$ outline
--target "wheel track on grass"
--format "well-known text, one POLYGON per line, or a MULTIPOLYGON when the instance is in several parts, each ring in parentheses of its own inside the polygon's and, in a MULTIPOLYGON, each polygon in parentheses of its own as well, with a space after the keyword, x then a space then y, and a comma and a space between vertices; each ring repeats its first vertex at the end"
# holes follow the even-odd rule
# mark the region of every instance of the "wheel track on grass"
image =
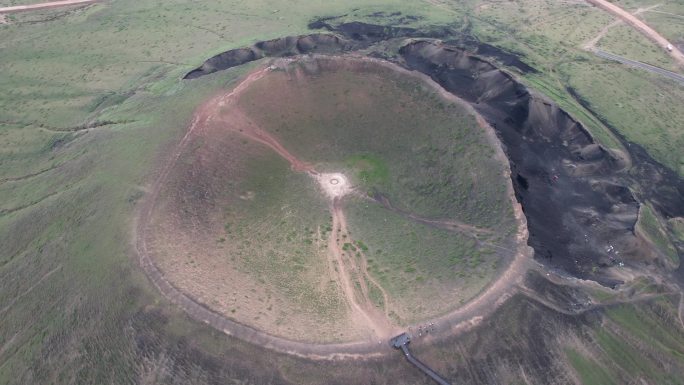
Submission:
POLYGON ((482 228, 472 225, 453 219, 431 219, 422 217, 408 211, 398 208, 391 203, 388 198, 379 194, 376 200, 384 206, 387 210, 397 213, 410 219, 416 222, 444 229, 451 231, 455 231, 465 233, 469 235, 476 236, 479 234, 493 234, 492 230, 482 228))

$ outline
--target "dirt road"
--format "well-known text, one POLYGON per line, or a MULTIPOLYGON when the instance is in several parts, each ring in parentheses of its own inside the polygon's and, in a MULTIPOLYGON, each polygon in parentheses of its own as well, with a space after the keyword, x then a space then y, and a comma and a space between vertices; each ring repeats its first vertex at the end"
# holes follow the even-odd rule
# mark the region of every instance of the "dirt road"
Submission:
MULTIPOLYGON (((624 23, 624 20, 618 19, 603 27, 598 34, 584 45, 583 48, 590 51, 594 50, 599 41, 605 36, 610 29, 614 27, 624 23)), ((662 5, 661 4, 657 4, 644 8, 640 8, 631 14, 635 16, 644 12, 650 11, 662 5)))
MULTIPOLYGON (((606 0, 587 0, 588 2, 609 12, 621 19, 658 44, 661 49, 665 50, 671 43, 656 31, 632 14, 606 0)), ((672 45, 672 49, 669 53, 680 66, 684 67, 684 55, 676 46, 672 45)))
POLYGON ((62 7, 67 6, 80 5, 98 2, 100 0, 65 0, 63 1, 59 1, 40 3, 36 4, 24 5, 5 7, 0 7, 0 14, 7 13, 12 13, 23 12, 42 9, 62 7))

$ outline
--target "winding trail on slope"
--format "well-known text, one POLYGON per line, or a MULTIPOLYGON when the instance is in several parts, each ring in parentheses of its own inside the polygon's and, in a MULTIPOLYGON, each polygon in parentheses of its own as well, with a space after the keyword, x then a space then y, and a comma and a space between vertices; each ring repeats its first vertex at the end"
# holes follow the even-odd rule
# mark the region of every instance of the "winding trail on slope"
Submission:
POLYGON ((4 7, 0 7, 0 14, 7 13, 15 13, 43 9, 53 8, 94 3, 100 0, 64 0, 62 1, 58 1, 41 3, 35 4, 4 7))
POLYGON ((401 209, 393 205, 389 199, 382 194, 378 194, 376 200, 383 205, 386 209, 404 216, 413 221, 424 224, 451 231, 462 232, 476 237, 479 234, 492 234, 492 230, 485 229, 456 220, 452 219, 431 219, 422 217, 410 212, 401 209))
MULTIPOLYGON (((273 335, 238 322, 215 312, 188 296, 169 282, 150 257, 147 242, 147 233, 152 213, 164 182, 195 134, 210 123, 226 124, 217 112, 230 103, 253 82, 263 77, 271 70, 268 66, 251 73, 231 91, 211 98, 197 109, 187 131, 161 167, 147 197, 141 203, 134 227, 134 242, 138 255, 140 265, 146 275, 166 299, 180 307, 192 318, 249 343, 280 352, 310 359, 327 360, 354 358, 364 358, 392 354, 392 348, 387 344, 373 340, 363 340, 345 343, 320 344, 296 341, 273 335)), ((520 205, 513 194, 513 186, 508 185, 509 195, 518 225, 517 248, 497 280, 492 282, 478 295, 461 307, 432 320, 440 326, 438 330, 430 334, 430 338, 447 337, 463 331, 494 311, 517 291, 517 286, 526 271, 532 267, 532 250, 527 244, 527 224, 520 205)), ((311 166, 299 161, 271 136, 262 131, 241 132, 268 146, 289 161, 294 169, 316 175, 311 166)), ((426 76, 378 59, 353 57, 357 60, 367 60, 393 69, 409 76, 420 78, 452 100, 467 106, 465 102, 444 90, 426 76)), ((378 311, 374 313, 372 301, 358 301, 357 305, 371 320, 372 328, 386 331, 377 333, 381 336, 394 331, 385 325, 385 315, 378 311)), ((491 140, 497 139, 494 131, 474 109, 468 108, 476 117, 479 124, 491 140)), ((341 210, 335 215, 338 227, 347 228, 344 217, 341 210)), ((356 264, 353 258, 345 261, 349 266, 362 271, 365 266, 356 264)), ((500 143, 495 140, 496 157, 505 157, 500 143)), ((349 274, 346 268, 341 274, 349 274)), ((344 278, 341 283, 350 282, 344 278)))
POLYGON ((623 20, 630 25, 659 45, 664 50, 668 45, 672 45, 672 50, 668 52, 676 61, 680 66, 684 67, 684 55, 677 47, 672 44, 665 38, 645 23, 629 12, 606 0, 588 0, 586 1, 598 7, 599 7, 623 20))
MULTIPOLYGON (((365 320, 367 326, 371 328, 374 338, 385 340, 391 337, 400 330, 392 324, 386 313, 378 311, 374 306, 367 287, 361 275, 368 276, 362 264, 358 264, 354 257, 350 252, 345 259, 345 252, 342 245, 345 241, 334 234, 344 235, 348 234, 345 215, 342 209, 342 203, 340 198, 334 198, 331 207, 333 220, 331 235, 329 239, 329 249, 335 261, 339 277, 339 281, 356 318, 361 317, 365 320), (355 290, 355 283, 359 284, 361 297, 357 298, 357 290, 355 290), (358 279, 352 277, 352 273, 357 273, 358 279)), ((375 282, 382 292, 386 295, 383 289, 375 282)))

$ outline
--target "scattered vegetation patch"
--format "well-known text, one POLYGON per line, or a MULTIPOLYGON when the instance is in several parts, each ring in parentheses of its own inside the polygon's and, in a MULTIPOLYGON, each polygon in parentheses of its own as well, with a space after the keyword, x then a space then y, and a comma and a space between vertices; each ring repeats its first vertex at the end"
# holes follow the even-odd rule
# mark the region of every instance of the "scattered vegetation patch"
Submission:
POLYGON ((611 374, 605 369, 596 363, 591 358, 585 357, 573 349, 568 348, 564 350, 570 363, 580 376, 582 384, 587 385, 604 385, 616 384, 611 374))
POLYGON ((640 206, 639 218, 637 225, 664 255, 668 257, 674 265, 679 265, 679 258, 677 250, 673 245, 665 228, 656 215, 651 207, 647 203, 640 206))

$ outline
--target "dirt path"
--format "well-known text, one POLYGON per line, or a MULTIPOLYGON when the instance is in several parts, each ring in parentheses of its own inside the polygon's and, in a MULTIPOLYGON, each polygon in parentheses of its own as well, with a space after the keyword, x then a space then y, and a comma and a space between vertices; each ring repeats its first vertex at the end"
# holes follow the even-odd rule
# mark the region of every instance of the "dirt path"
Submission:
POLYGON ((390 310, 390 300, 386 290, 376 281, 369 272, 368 265, 368 259, 364 252, 358 250, 361 255, 360 261, 361 261, 360 269, 364 274, 366 279, 380 291, 383 298, 383 307, 385 316, 389 318, 390 310))
MULTIPOLYGON (((621 19, 616 19, 616 20, 607 25, 603 28, 599 32, 596 36, 583 45, 583 49, 591 51, 595 49, 598 43, 607 33, 610 29, 616 26, 623 24, 625 22, 621 19)), ((644 8, 638 8, 635 12, 631 14, 635 16, 641 13, 655 9, 663 4, 657 4, 652 6, 644 8)))
MULTIPOLYGON (((635 16, 614 4, 613 4, 606 0, 587 0, 588 2, 609 12, 621 19, 658 44, 664 51, 671 43, 656 31, 635 16)), ((684 55, 676 46, 672 45, 672 49, 669 53, 680 66, 684 66, 684 55)))
POLYGON ((228 113, 229 118, 220 119, 223 124, 235 130, 240 134, 250 139, 263 144, 270 148, 290 163, 293 170, 300 172, 308 172, 316 175, 317 173, 311 164, 301 161, 293 155, 286 149, 269 133, 260 128, 239 109, 235 108, 228 113))
POLYGON ((595 49, 599 41, 606 35, 609 30, 614 27, 624 23, 624 20, 617 19, 612 22, 601 29, 597 35, 586 43, 584 44, 582 48, 590 51, 595 49))
POLYGON ((41 3, 28 5, 24 5, 4 7, 0 7, 0 14, 7 13, 13 13, 30 11, 35 10, 53 8, 94 3, 100 0, 65 0, 63 1, 58 1, 41 3))
POLYGON ((648 10, 648 12, 663 14, 678 18, 684 19, 684 15, 681 15, 668 12, 660 11, 648 10))

